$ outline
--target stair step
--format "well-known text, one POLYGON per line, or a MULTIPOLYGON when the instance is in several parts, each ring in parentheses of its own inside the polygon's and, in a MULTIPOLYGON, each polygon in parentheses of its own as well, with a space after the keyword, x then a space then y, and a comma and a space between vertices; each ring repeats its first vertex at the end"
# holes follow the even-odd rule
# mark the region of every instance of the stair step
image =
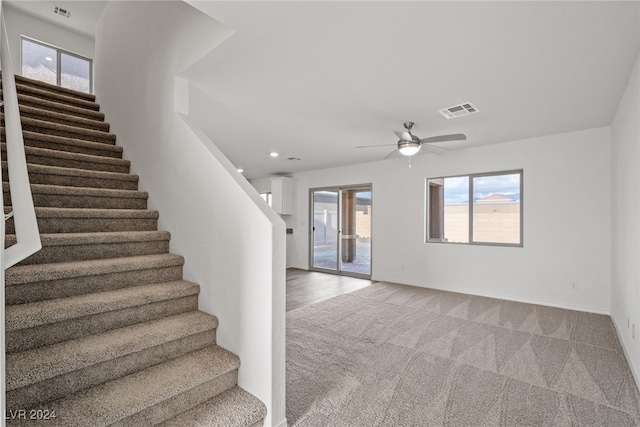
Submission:
MULTIPOLYGON (((27 131, 47 135, 59 136, 69 138, 101 143, 115 145, 116 139, 115 135, 110 133, 74 126, 73 126, 21 116, 21 122, 23 131, 27 131)), ((0 124, 4 127, 4 113, 0 113, 0 124)))
POLYGON ((57 298, 63 298, 75 295, 106 291, 142 285, 182 280, 182 269, 185 259, 179 255, 169 254, 150 255, 49 264, 37 264, 11 267, 5 271, 5 296, 7 305, 21 304, 57 298))
MULTIPOLYGON (((58 102, 54 100, 49 100, 25 94, 18 93, 18 101, 20 107, 27 106, 49 111, 67 114, 88 119, 102 122, 105 118, 104 113, 94 110, 58 102)), ((0 90, 0 94, 2 94, 2 90, 0 90)))
POLYGON ((100 111, 100 106, 96 102, 78 98, 74 96, 70 96, 66 94, 54 92, 30 85, 19 82, 16 82, 16 87, 18 94, 22 94, 53 101, 90 110, 100 111))
MULTIPOLYGON (((47 422, 47 426, 81 427, 124 426, 151 426, 169 419, 198 405, 235 386, 237 382, 237 371, 239 364, 237 356, 217 346, 210 346, 138 372, 77 393, 64 399, 47 403, 47 409, 55 412, 56 418, 47 422)), ((29 425, 29 420, 12 420, 7 422, 8 426, 29 425)))
MULTIPOLYGON (((89 208, 112 209, 146 209, 148 193, 144 192, 129 190, 118 190, 94 188, 74 187, 59 186, 53 185, 32 184, 31 187, 34 206, 47 207, 89 208)), ((9 187, 7 182, 3 182, 3 188, 5 205, 10 205, 11 201, 9 193, 9 187)))
MULTIPOLYGON (((112 232, 41 234, 42 249, 21 262, 19 265, 41 264, 63 262, 70 260, 79 261, 168 253, 169 247, 170 233, 158 231, 144 231, 140 232, 112 232)), ((5 238, 5 248, 17 243, 15 234, 7 234, 5 238)))
MULTIPOLYGON (((157 223, 159 215, 157 211, 125 209, 85 209, 65 208, 35 207, 36 216, 40 232, 45 234, 60 233, 77 233, 132 231, 150 231, 157 230, 157 223)), ((15 234, 15 229, 12 217, 7 222, 7 234, 15 234)), ((13 209, 10 205, 4 208, 7 213, 13 209)))
POLYGON ((22 117, 63 124, 69 126, 89 129, 102 132, 109 132, 110 128, 110 124, 105 122, 94 120, 73 115, 56 112, 26 105, 21 105, 19 108, 22 117))
MULTIPOLYGON (((102 188, 106 189, 137 190, 139 178, 137 175, 110 172, 94 171, 34 164, 27 164, 30 183, 35 184, 77 187, 102 188)), ((7 181, 7 162, 2 162, 2 177, 3 181, 7 181)))
MULTIPOLYGON (((122 158, 123 147, 119 146, 70 138, 63 137, 27 131, 23 130, 23 136, 25 147, 43 148, 44 149, 84 154, 95 156, 110 157, 120 159, 122 158)), ((3 126, 0 130, 3 138, 6 138, 5 133, 5 129, 3 126)))
MULTIPOLYGON (((130 167, 130 161, 122 159, 70 152, 25 146, 26 159, 28 163, 62 167, 122 173, 129 173, 130 167)), ((6 143, 1 143, 2 156, 2 160, 6 160, 6 143)))
POLYGON ((78 91, 71 89, 62 87, 37 80, 36 80, 19 75, 15 75, 15 82, 25 85, 34 86, 38 88, 52 92, 60 93, 67 96, 75 97, 89 101, 94 102, 96 98, 94 94, 83 92, 78 91))
POLYGON ((26 304, 13 305, 6 307, 6 353, 15 353, 50 345, 131 325, 198 309, 198 300, 199 286, 191 282, 181 280, 170 282, 138 286, 111 291, 81 295, 26 304))
POLYGON ((216 318, 199 311, 193 311, 118 329, 20 353, 10 354, 6 356, 6 373, 7 407, 22 408, 30 408, 39 403, 50 401, 133 373, 183 355, 215 344, 215 333, 218 323, 216 318))
POLYGON ((230 426, 241 427, 251 427, 263 420, 267 413, 265 405, 257 398, 241 388, 237 386, 224 392, 202 404, 188 411, 162 423, 157 427, 181 427, 185 426, 196 427, 226 427, 230 426))

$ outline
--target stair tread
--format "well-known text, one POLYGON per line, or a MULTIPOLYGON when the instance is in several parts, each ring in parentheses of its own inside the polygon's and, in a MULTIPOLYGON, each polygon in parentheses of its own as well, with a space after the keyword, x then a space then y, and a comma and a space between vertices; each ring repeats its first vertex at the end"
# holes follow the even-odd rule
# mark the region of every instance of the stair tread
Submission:
MULTIPOLYGON (((25 130, 23 130, 23 136, 26 141, 33 140, 37 140, 45 142, 49 142, 62 145, 68 145, 98 150, 115 152, 119 153, 123 153, 123 148, 120 146, 98 142, 89 141, 80 139, 61 136, 44 134, 25 130)), ((4 135, 4 127, 2 127, 2 132, 4 135)), ((54 151, 63 151, 61 150, 51 150, 54 151)), ((35 149, 39 147, 31 147, 35 149)), ((30 147, 27 144, 26 147, 30 147)))
MULTIPOLYGON (((69 125, 60 123, 22 116, 21 121, 23 127, 32 126, 39 128, 55 130, 75 135, 82 135, 102 139, 100 140, 110 141, 104 143, 115 144, 116 135, 108 132, 69 125)), ((4 120, 4 113, 0 113, 0 120, 4 120)), ((77 137, 74 139, 83 139, 77 137)), ((43 132, 35 132, 39 134, 43 132)))
MULTIPOLYGON (((35 147, 25 146, 25 153, 28 155, 39 155, 45 157, 50 157, 83 161, 88 162, 128 166, 130 165, 130 161, 122 159, 78 153, 35 147)), ((2 150, 6 151, 6 144, 2 142, 2 150)))
MULTIPOLYGON (((157 219, 160 212, 151 210, 121 209, 76 208, 44 207, 35 207, 36 216, 42 218, 113 218, 132 219, 136 218, 147 219, 157 219)), ((5 211, 10 213, 12 206, 5 206, 5 211)))
POLYGON ((199 291, 199 286, 192 282, 182 280, 169 282, 125 288, 115 290, 56 299, 16 305, 6 306, 5 323, 6 331, 9 332, 96 314, 119 310, 126 308, 192 295, 197 295, 199 291))
POLYGON ((32 115, 37 117, 29 117, 36 119, 56 123, 63 123, 69 125, 68 121, 82 127, 87 127, 105 132, 109 132, 110 124, 106 122, 94 120, 70 114, 66 114, 26 105, 19 106, 20 113, 22 117, 28 117, 32 115))
MULTIPOLYGON (((25 143, 25 148, 29 147, 34 148, 42 148, 29 145, 31 141, 42 142, 47 142, 53 144, 89 149, 98 151, 102 151, 114 153, 122 155, 123 150, 121 146, 117 145, 113 142, 101 142, 89 141, 85 139, 73 138, 66 136, 44 134, 23 129, 22 132, 25 143)), ((59 150, 53 149, 52 151, 66 152, 66 150, 59 150)), ((4 132, 4 128, 2 128, 2 132, 4 132)))
MULTIPOLYGON (((31 163, 27 163, 28 173, 36 173, 65 176, 72 176, 86 178, 95 178, 124 181, 139 181, 139 176, 137 175, 125 173, 104 171, 98 171, 74 168, 69 168, 31 163)), ((7 162, 3 161, 2 164, 3 169, 7 167, 7 162)))
POLYGON ((42 97, 51 100, 76 106, 80 106, 87 109, 99 111, 100 107, 96 102, 77 98, 77 97, 66 95, 58 92, 54 92, 25 84, 20 82, 16 82, 16 89, 19 94, 28 94, 33 96, 42 97))
POLYGON ((237 386, 203 403, 192 409, 162 423, 157 427, 181 427, 187 425, 191 427, 227 427, 231 426, 242 427, 249 427, 260 421, 266 416, 267 412, 265 405, 257 398, 241 388, 237 386))
MULTIPOLYGON (((101 112, 96 110, 83 108, 84 107, 75 106, 54 100, 48 100, 43 98, 22 93, 18 93, 19 106, 28 105, 37 105, 38 107, 48 111, 64 111, 72 114, 76 116, 83 117, 101 122, 104 121, 105 115, 101 112)), ((0 88, 0 94, 3 92, 0 88)))
POLYGON ((109 425, 126 418, 154 405, 161 404, 171 398, 221 376, 238 368, 239 362, 237 356, 218 346, 213 345, 126 376, 82 391, 63 399, 47 403, 47 408, 56 412, 57 418, 47 423, 51 426, 63 426, 68 427, 92 425, 96 427, 109 425))
MULTIPOLYGON (((70 233, 46 233, 40 235, 43 247, 95 244, 138 242, 145 242, 162 240, 166 241, 170 240, 170 233, 166 231, 117 231, 115 232, 70 233)), ((6 234, 6 240, 13 242, 16 238, 15 234, 6 234)))
POLYGON ((47 264, 19 265, 7 269, 5 273, 5 285, 9 286, 35 282, 99 275, 117 272, 135 271, 172 266, 180 266, 184 264, 184 259, 181 255, 169 254, 156 254, 117 258, 100 259, 85 261, 75 261, 47 264))
MULTIPOLYGON (((63 186, 43 184, 31 184, 31 189, 33 194, 38 194, 65 195, 105 197, 134 198, 139 198, 148 199, 148 193, 135 190, 128 190, 101 188, 63 186)), ((8 182, 3 182, 3 190, 8 192, 8 182)))
POLYGON ((96 97, 94 94, 75 90, 55 85, 50 84, 42 81, 33 79, 15 74, 15 81, 24 84, 41 87, 42 88, 50 91, 68 94, 69 96, 73 96, 83 98, 91 101, 95 101, 96 97))
POLYGON ((216 328, 218 323, 216 318, 200 311, 193 311, 113 330, 106 332, 31 350, 7 355, 6 372, 6 387, 9 391, 61 375, 134 353, 185 337, 216 328))

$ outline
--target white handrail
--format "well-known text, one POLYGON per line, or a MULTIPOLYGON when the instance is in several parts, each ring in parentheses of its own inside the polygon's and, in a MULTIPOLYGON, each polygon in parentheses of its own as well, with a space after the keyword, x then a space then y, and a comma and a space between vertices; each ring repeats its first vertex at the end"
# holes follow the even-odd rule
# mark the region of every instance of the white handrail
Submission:
MULTIPOLYGON (((41 249, 40 236, 36 218, 28 175, 22 130, 14 75, 13 73, 4 16, 3 12, 0 16, 1 34, 0 54, 6 139, 9 183, 17 243, 10 247, 5 249, 3 269, 9 268, 41 249)), ((4 245, 4 232, 1 241, 4 245)), ((4 213, 4 202, 2 202, 2 208, 4 213)), ((5 220, 10 217, 6 215, 5 220)))

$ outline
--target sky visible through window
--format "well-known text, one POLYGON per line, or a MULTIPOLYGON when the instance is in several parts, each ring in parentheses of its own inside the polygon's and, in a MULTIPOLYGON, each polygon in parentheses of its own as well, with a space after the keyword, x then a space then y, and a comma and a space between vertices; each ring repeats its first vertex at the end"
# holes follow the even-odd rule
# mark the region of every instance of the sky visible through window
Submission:
MULTIPOLYGON (((473 194, 474 203, 479 199, 492 195, 501 195, 509 198, 516 202, 520 202, 520 174, 517 173, 513 174, 474 177, 474 196, 473 194)), ((444 196, 446 205, 455 204, 469 204, 469 176, 461 176, 459 177, 444 178, 444 196)))

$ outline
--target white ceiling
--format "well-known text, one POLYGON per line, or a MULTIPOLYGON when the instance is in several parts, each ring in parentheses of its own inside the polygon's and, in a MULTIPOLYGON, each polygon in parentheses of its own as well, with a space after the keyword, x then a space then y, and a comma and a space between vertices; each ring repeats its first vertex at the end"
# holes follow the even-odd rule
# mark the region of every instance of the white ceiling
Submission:
POLYGON ((237 31, 190 71, 190 77, 207 95, 207 116, 200 120, 205 130, 235 165, 244 169, 247 178, 380 160, 393 148, 354 149, 358 145, 394 144, 397 140, 392 131, 407 121, 415 121, 414 132, 421 137, 462 132, 468 136, 468 141, 438 144, 451 149, 501 142, 609 125, 640 49, 640 2, 190 2, 237 31), (479 107, 480 113, 450 120, 443 118, 436 110, 469 101, 479 107), (278 160, 267 156, 271 150, 282 153, 278 160), (299 157, 301 161, 286 161, 284 157, 299 157))
POLYGON ((92 38, 95 36, 95 27, 97 22, 108 2, 109 1, 97 0, 73 1, 75 0, 49 1, 17 0, 4 0, 5 3, 15 8, 44 20, 71 30, 92 38), (71 12, 71 16, 67 18, 53 13, 54 5, 71 12))
MULTIPOLYGON (((640 49, 640 1, 481 2, 361 1, 349 2, 187 1, 236 31, 231 37, 189 69, 188 76, 201 91, 195 98, 207 108, 197 116, 205 131, 236 166, 244 168, 247 179, 380 160, 394 148, 354 149, 360 145, 394 144, 397 140, 392 131, 407 121, 415 121, 414 133, 421 137, 452 133, 466 133, 468 141, 437 144, 452 150, 609 125, 640 49), (436 110, 469 101, 479 107, 480 113, 450 120, 441 117, 436 110), (282 156, 272 160, 268 152, 277 150, 282 156), (300 161, 288 161, 285 157, 298 157, 300 161)), ((7 1, 13 5, 84 34, 92 34, 106 1, 7 1), (72 10, 72 19, 66 21, 50 12, 53 4, 72 10)))

